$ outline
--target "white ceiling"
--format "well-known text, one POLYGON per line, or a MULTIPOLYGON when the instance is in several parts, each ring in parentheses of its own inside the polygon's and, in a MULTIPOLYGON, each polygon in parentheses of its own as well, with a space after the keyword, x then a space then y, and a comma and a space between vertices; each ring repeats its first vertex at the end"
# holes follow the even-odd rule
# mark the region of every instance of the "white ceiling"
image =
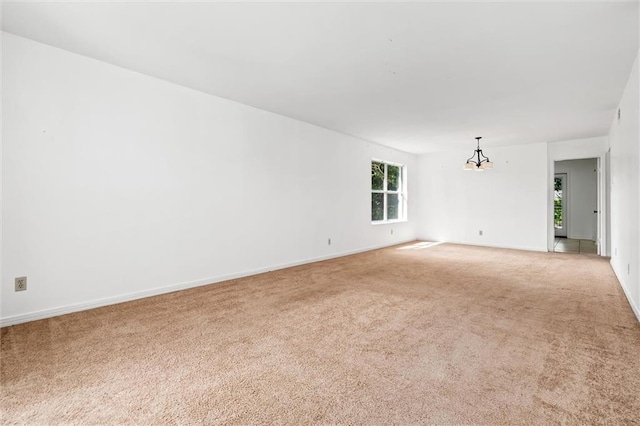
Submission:
POLYGON ((638 1, 618 3, 610 2, 413 2, 249 3, 189 2, 3 2, 2 30, 209 93, 413 153, 473 146, 475 136, 483 136, 483 147, 581 138, 606 135, 638 50, 638 1))

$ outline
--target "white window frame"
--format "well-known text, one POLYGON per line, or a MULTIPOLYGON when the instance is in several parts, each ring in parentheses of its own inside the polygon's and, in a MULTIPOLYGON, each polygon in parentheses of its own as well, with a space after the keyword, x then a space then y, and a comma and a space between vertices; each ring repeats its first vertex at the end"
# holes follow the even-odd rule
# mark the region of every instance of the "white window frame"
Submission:
MULTIPOLYGON (((374 190, 371 186, 371 180, 369 181, 371 197, 376 193, 380 193, 384 194, 383 201, 383 219, 379 220, 371 220, 371 224, 375 225, 402 222, 407 222, 407 177, 407 167, 403 164, 373 158, 370 163, 380 163, 384 164, 384 169, 383 190, 374 190), (399 200, 398 215, 398 219, 387 219, 387 199, 389 194, 397 194, 399 200), (392 166, 399 167, 399 175, 400 181, 398 186, 398 190, 394 191, 387 189, 388 166, 392 166)), ((369 215, 371 218, 371 209, 369 215)))

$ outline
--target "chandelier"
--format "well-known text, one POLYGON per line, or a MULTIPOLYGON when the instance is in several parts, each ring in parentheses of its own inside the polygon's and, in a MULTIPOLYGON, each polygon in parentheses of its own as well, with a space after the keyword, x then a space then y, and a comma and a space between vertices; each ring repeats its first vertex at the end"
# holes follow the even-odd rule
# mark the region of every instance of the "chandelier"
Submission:
POLYGON ((464 170, 471 170, 482 171, 493 168, 493 162, 490 161, 488 157, 485 156, 479 146, 479 144, 481 137, 476 137, 477 143, 477 147, 473 154, 466 162, 463 167, 464 170))

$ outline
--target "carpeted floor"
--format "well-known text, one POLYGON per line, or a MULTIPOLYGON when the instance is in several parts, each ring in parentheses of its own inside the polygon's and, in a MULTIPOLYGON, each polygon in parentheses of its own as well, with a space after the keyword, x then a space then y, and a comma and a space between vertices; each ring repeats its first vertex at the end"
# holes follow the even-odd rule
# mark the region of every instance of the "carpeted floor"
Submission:
POLYGON ((590 255, 529 252, 454 245, 408 244, 108 307, 1 329, 1 423, 6 424, 274 424, 456 424, 593 423, 638 424, 640 416, 640 328, 606 259, 590 255))

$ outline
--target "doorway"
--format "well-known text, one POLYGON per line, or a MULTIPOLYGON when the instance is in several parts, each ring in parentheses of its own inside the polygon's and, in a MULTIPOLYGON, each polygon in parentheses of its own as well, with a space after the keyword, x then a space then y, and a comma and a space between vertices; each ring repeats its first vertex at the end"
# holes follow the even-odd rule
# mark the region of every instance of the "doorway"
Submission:
POLYGON ((600 233, 599 206, 599 163, 597 158, 554 161, 553 188, 553 224, 554 238, 553 251, 583 253, 599 253, 598 240, 600 233))

